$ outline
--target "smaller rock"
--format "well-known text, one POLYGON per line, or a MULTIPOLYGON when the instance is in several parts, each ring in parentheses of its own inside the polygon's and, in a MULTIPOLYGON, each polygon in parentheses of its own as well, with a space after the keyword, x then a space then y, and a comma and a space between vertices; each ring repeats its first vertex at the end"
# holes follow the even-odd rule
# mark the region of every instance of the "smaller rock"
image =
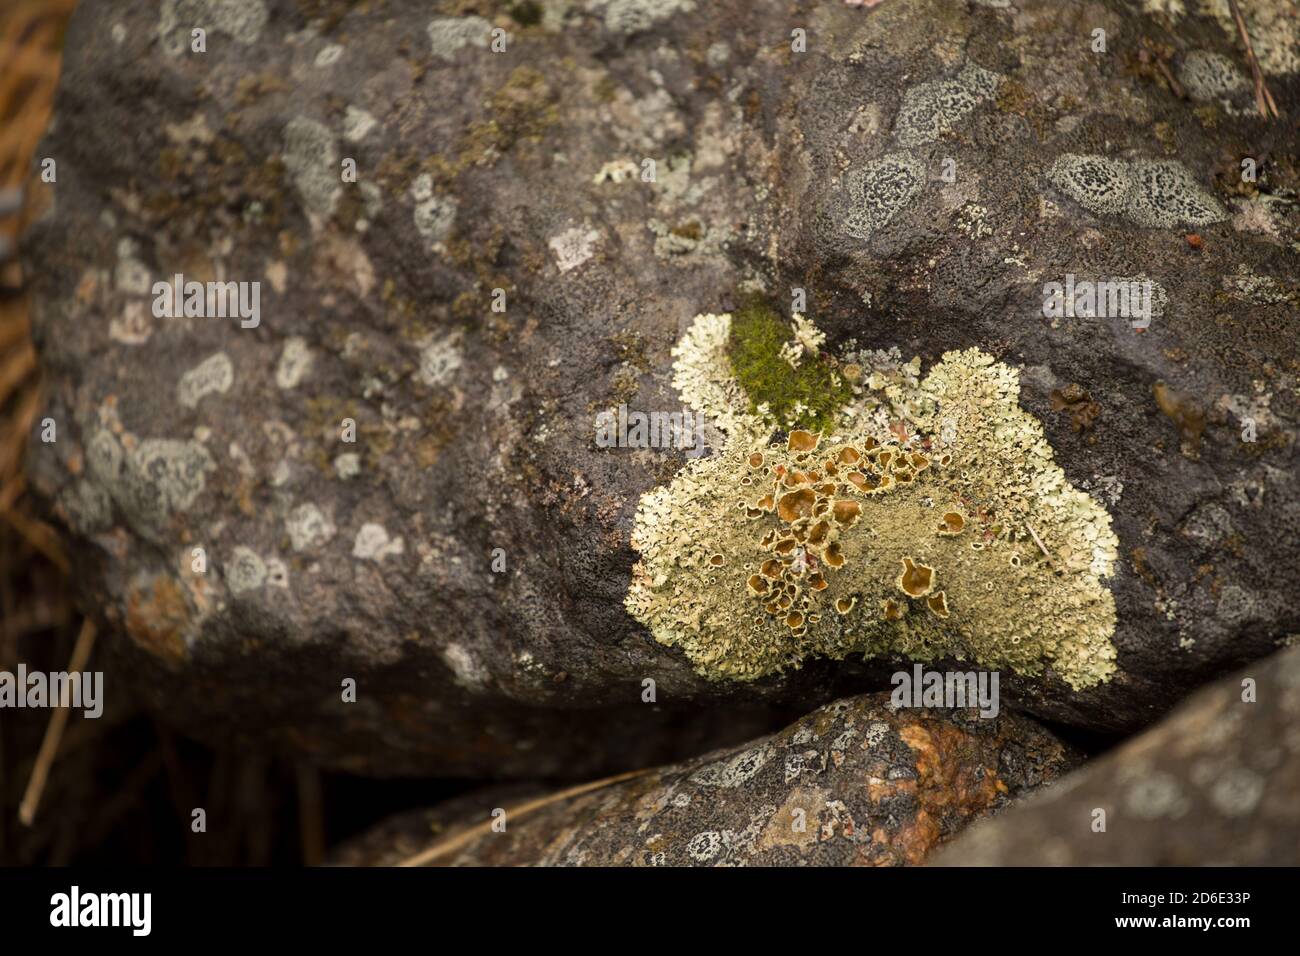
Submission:
POLYGON ((1300 863, 1300 687, 1300 646, 1259 662, 1195 695, 1165 721, 1089 766, 1070 779, 996 819, 979 824, 936 857, 936 865, 969 866, 1034 865, 1107 866, 1295 865, 1300 863))
POLYGON ((1016 797, 1050 781, 1078 762, 1074 751, 1032 721, 1012 714, 981 720, 975 710, 891 709, 889 693, 843 699, 814 711, 777 734, 678 764, 525 801, 522 791, 491 790, 455 800, 454 804, 393 819, 340 851, 336 863, 389 865, 407 860, 435 865, 632 866, 700 865, 913 865, 972 820, 997 810, 1016 797), (431 844, 430 833, 446 834, 431 844))

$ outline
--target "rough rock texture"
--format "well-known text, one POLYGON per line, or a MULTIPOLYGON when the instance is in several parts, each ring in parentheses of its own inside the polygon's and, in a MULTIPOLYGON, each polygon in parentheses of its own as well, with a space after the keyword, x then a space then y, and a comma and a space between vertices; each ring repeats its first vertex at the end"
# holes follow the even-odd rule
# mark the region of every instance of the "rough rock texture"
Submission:
MULTIPOLYGON (((708 679, 627 613, 633 519, 642 495, 669 482, 687 459, 681 451, 597 447, 593 418, 609 406, 680 412, 670 354, 697 314, 732 311, 744 291, 763 290, 785 313, 797 286, 829 349, 890 350, 929 369, 949 350, 977 348, 1019 370, 1019 404, 1039 421, 1067 479, 1109 509, 1119 544, 1113 574, 1115 673, 1077 692, 1056 674, 1004 675, 1003 692, 1034 714, 1107 732, 1150 723, 1191 687, 1272 650, 1300 621, 1277 576, 1300 561, 1300 493, 1297 489, 1297 158, 1295 119, 1265 124, 1220 58, 1247 69, 1218 7, 1029 1, 1004 9, 956 0, 890 0, 870 10, 829 2, 395 2, 167 0, 136 5, 83 4, 71 25, 55 128, 40 154, 58 160, 53 212, 38 240, 37 335, 58 442, 32 445, 30 477, 69 528, 86 601, 107 616, 122 666, 169 719, 192 731, 268 740, 331 763, 366 771, 585 775, 663 758, 721 734, 751 735, 776 706, 807 707, 882 684, 899 662, 818 659, 753 682, 708 679), (1043 318, 1043 285, 1065 277, 1150 277, 1164 306, 1140 334, 1126 320, 1043 318), (151 285, 173 276, 261 283, 260 320, 153 317, 151 285), (188 49, 192 24, 206 27, 206 53, 188 49), (358 703, 340 702, 344 679, 358 680, 358 703), (645 679, 655 680, 658 711, 641 702, 645 679), (1257 181, 1241 181, 1242 157, 1256 160, 1257 181), (791 51, 793 29, 805 30, 806 52, 791 51)), ((1300 114, 1291 0, 1247 4, 1273 94, 1290 118, 1300 114)), ((1064 559, 1051 529, 1039 529, 1048 560, 1064 559)))
POLYGON ((545 803, 528 812, 513 810, 538 798, 501 790, 459 798, 448 805, 395 818, 340 851, 335 863, 388 865, 406 860, 439 865, 613 866, 754 865, 914 865, 968 824, 1067 771, 1078 761, 1076 753, 1031 720, 1013 715, 981 719, 974 710, 891 709, 887 693, 832 702, 773 735, 594 790, 545 803), (504 810, 505 831, 490 828, 496 810, 504 810), (431 845, 447 850, 432 855, 431 845))
POLYGON ((932 861, 938 864, 964 866, 1005 865, 1300 865, 1300 648, 1290 648, 1196 694, 1161 723, 1004 815, 974 827, 932 861), (1098 808, 1105 813, 1105 832, 1093 829, 1098 808))

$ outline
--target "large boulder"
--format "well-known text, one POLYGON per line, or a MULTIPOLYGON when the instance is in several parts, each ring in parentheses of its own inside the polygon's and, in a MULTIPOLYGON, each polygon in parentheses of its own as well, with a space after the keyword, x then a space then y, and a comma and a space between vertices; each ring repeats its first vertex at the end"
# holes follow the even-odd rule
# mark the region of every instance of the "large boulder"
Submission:
MULTIPOLYGON (((1300 622, 1277 577, 1300 561, 1300 497, 1295 476, 1298 156, 1294 121, 1261 117, 1233 25, 1212 5, 891 0, 876 6, 666 2, 348 2, 167 0, 152 5, 83 4, 71 24, 54 129, 40 154, 57 161, 53 211, 37 236, 36 332, 57 441, 35 444, 29 474, 73 536, 79 586, 110 627, 121 668, 168 719, 193 732, 272 743, 362 771, 580 775, 650 763, 772 725, 772 707, 807 707, 882 683, 901 663, 960 659, 1003 670, 1006 696, 1035 715, 1107 733, 1145 726, 1198 683, 1269 651, 1300 622), (705 414, 707 448, 607 447, 607 408, 705 414), (1150 282, 1146 319, 1045 316, 1046 283, 1150 282), (173 278, 247 284, 244 316, 166 318, 173 278), (878 452, 855 485, 812 468, 797 427, 822 429, 822 451, 878 452), (791 478, 785 510, 757 508, 764 484, 791 478), (813 519, 830 512, 845 519, 820 539, 813 519)), ((1291 3, 1263 0, 1245 6, 1270 92, 1290 118, 1300 113, 1291 3)), ((211 316, 221 303, 196 294, 194 310, 211 316)))
POLYGON ((838 700, 796 721, 779 733, 691 760, 549 794, 502 788, 457 798, 433 809, 402 814, 338 850, 333 862, 346 865, 598 866, 915 865, 970 823, 1049 783, 1078 763, 1078 753, 1031 720, 1011 714, 983 718, 978 709, 920 709, 891 707, 889 693, 838 700))
POLYGON ((1160 724, 1000 816, 972 828, 931 861, 940 865, 1262 866, 1300 864, 1300 671, 1300 646, 1283 651, 1197 693, 1160 724))

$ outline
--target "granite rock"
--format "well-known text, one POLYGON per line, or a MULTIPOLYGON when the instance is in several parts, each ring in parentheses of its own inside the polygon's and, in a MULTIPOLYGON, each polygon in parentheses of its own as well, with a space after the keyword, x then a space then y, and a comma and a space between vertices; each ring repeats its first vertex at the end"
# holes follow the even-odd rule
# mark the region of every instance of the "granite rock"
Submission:
MULTIPOLYGON (((637 504, 688 465, 681 449, 598 447, 593 420, 608 407, 680 412, 672 353, 697 314, 727 314, 755 291, 787 311, 795 287, 830 350, 878 353, 931 368, 952 350, 977 349, 1007 365, 1067 480, 1111 515, 1114 674, 1078 690, 1052 669, 1004 676, 1007 706, 1102 733, 1128 732, 1153 722, 1193 686, 1271 651, 1300 621, 1278 575, 1300 563, 1300 499, 1295 456, 1300 172, 1294 120, 1267 122, 1239 99, 1181 98, 1165 76, 1210 77, 1204 63, 1240 62, 1231 26, 1203 12, 1144 14, 1136 3, 1023 1, 1005 10, 953 0, 890 0, 869 10, 842 4, 414 2, 162 0, 161 4, 82 4, 70 25, 54 128, 38 154, 58 161, 52 211, 32 239, 37 271, 34 325, 57 442, 32 441, 29 476, 67 531, 83 599, 103 617, 118 669, 167 720, 194 734, 275 746, 361 772, 583 776, 665 760, 772 728, 777 716, 885 684, 908 659, 808 658, 758 681, 715 680, 627 613, 637 504), (1042 286, 1067 276, 1149 278, 1162 305, 1142 332, 1123 319, 1045 318, 1042 286), (224 317, 161 317, 157 282, 252 282, 224 317)), ((1286 2, 1248 5, 1271 90, 1289 117, 1300 113, 1286 2)), ((1048 560, 1068 559, 1046 529, 1048 560)))

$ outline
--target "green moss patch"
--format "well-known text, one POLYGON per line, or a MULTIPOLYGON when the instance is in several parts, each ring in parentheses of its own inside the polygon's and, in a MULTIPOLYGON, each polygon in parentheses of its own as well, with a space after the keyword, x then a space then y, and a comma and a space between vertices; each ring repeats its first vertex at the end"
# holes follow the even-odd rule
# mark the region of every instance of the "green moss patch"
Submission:
POLYGON ((836 372, 835 364, 824 355, 804 355, 798 368, 793 368, 780 354, 783 347, 793 339, 792 327, 769 305, 760 299, 751 299, 732 314, 728 352, 735 377, 747 395, 751 413, 766 403, 770 415, 783 427, 800 427, 819 432, 831 430, 835 414, 852 396, 850 384, 836 372))
POLYGON ((508 7, 508 13, 515 21, 524 26, 535 26, 542 22, 544 11, 540 4, 532 0, 521 0, 508 7))

